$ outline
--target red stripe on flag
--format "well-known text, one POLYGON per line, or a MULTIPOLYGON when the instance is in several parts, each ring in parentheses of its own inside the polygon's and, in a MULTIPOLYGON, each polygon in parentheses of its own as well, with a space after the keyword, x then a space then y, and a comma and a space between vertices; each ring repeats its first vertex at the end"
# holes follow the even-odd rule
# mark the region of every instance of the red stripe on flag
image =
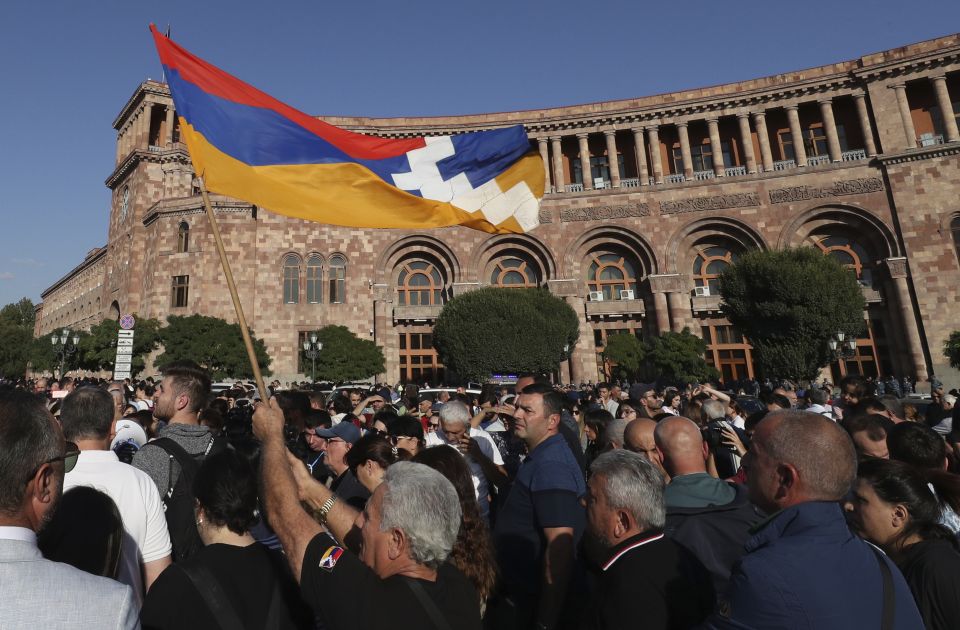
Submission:
POLYGON ((183 79, 189 81, 209 93, 242 104, 272 110, 326 140, 354 158, 361 159, 380 159, 398 156, 426 145, 422 138, 415 138, 398 140, 381 138, 354 133, 323 122, 281 102, 213 65, 195 56, 157 31, 152 23, 150 27, 162 64, 168 68, 177 70, 183 79))

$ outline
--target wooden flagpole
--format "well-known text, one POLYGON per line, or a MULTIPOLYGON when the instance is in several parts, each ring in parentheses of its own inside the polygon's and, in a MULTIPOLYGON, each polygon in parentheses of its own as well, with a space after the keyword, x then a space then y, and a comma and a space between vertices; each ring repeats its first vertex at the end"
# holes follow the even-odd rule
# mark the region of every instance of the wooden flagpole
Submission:
POLYGON ((215 216, 208 195, 203 178, 198 176, 199 185, 207 217, 212 231, 222 267, 229 289, 248 356, 253 372, 256 384, 262 401, 266 402, 269 397, 264 383, 240 300, 215 216))

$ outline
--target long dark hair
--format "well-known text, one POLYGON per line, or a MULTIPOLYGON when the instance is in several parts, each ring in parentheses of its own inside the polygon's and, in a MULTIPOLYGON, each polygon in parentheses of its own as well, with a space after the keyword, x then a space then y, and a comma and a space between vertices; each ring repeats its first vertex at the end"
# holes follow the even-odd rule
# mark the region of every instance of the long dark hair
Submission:
POLYGON ((480 515, 475 489, 469 469, 462 455, 456 450, 445 445, 441 445, 421 450, 412 461, 424 464, 442 473, 453 485, 457 492, 462 508, 462 521, 458 536, 450 555, 450 560, 474 585, 480 597, 481 605, 490 597, 496 581, 497 569, 494 551, 488 527, 480 515))
POLYGON ((869 459, 860 463, 858 470, 858 478, 870 484, 874 491, 881 500, 891 505, 903 505, 911 517, 903 530, 893 542, 891 552, 895 555, 906 540, 915 535, 924 540, 942 539, 949 540, 956 549, 960 550, 956 537, 940 523, 942 512, 941 502, 947 499, 956 500, 956 495, 945 496, 949 491, 942 476, 947 474, 923 470, 900 461, 883 459, 869 459), (945 494, 941 495, 937 485, 938 480, 945 494), (937 492, 936 496, 928 484, 932 484, 937 492))

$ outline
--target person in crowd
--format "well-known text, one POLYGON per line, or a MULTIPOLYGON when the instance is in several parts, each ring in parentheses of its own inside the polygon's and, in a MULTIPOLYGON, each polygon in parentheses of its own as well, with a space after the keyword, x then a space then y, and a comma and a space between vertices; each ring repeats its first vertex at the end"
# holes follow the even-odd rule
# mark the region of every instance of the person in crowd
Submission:
POLYGON ((664 501, 666 508, 666 534, 693 552, 709 571, 717 594, 725 591, 733 566, 741 557, 752 528, 764 517, 750 502, 743 486, 717 479, 707 473, 708 448, 697 425, 688 419, 681 417, 672 417, 659 422, 654 434, 657 451, 670 480, 664 493, 664 501))
MULTIPOLYGON (((515 418, 515 433, 527 443, 528 452, 497 519, 493 534, 502 576, 500 595, 492 600, 486 618, 489 627, 528 628, 539 624, 548 630, 560 626, 564 605, 577 603, 576 599, 568 597, 575 566, 577 545, 583 533, 585 515, 579 501, 585 492, 584 474, 559 430, 563 397, 548 385, 532 384, 520 391, 515 418)), ((569 614, 562 619, 570 622, 569 614)))
POLYGON ((402 461, 412 457, 409 452, 391 444, 389 440, 381 435, 371 433, 360 438, 346 454, 345 460, 351 472, 371 495, 382 481, 388 467, 398 461, 402 461))
POLYGON ((411 462, 399 462, 387 468, 387 473, 360 514, 306 474, 301 463, 289 459, 284 449, 282 414, 272 401, 259 405, 254 416, 254 431, 263 443, 262 483, 269 519, 281 540, 289 563, 305 598, 328 630, 363 628, 371 630, 394 630, 400 619, 409 628, 434 628, 441 622, 459 629, 478 630, 480 626, 479 595, 471 582, 448 561, 462 524, 460 501, 453 485, 436 470, 411 462), (343 542, 355 532, 363 539, 360 558, 343 548, 343 542), (301 499, 317 510, 316 521, 300 505, 301 499), (356 606, 358 592, 375 605, 356 606))
MULTIPOLYGON (((901 461, 873 459, 861 462, 852 498, 847 504, 853 526, 861 536, 879 546, 896 562, 912 592, 921 613, 925 627, 931 630, 945 630, 957 627, 960 617, 960 548, 955 534, 939 524, 941 508, 938 498, 956 492, 957 482, 949 473, 941 472, 930 474, 901 461), (931 487, 930 478, 934 488, 939 488, 935 494, 931 487)), ((960 496, 953 494, 950 498, 956 503, 960 496)))
POLYGON ((399 416, 387 425, 388 438, 393 445, 400 449, 407 451, 411 456, 415 456, 425 445, 424 430, 422 424, 417 419, 407 415, 408 416, 399 416))
POLYGON ((669 387, 664 393, 663 404, 661 411, 668 414, 676 416, 681 415, 682 398, 678 390, 669 387))
POLYGON ((427 435, 426 442, 427 447, 446 445, 455 449, 465 457, 471 472, 481 516, 489 523, 491 484, 496 488, 506 489, 509 483, 503 460, 498 449, 486 431, 471 426, 470 422, 472 415, 467 405, 458 400, 451 400, 443 406, 440 412, 441 427, 439 431, 427 435))
MULTIPOLYGON (((904 462, 931 475, 939 475, 941 479, 956 480, 960 478, 955 476, 945 477, 939 474, 949 469, 949 458, 947 452, 947 446, 942 437, 925 425, 909 422, 905 422, 895 426, 888 435, 887 442, 890 459, 904 462)), ((956 535, 960 535, 960 504, 952 504, 937 494, 941 509, 940 523, 956 535)), ((957 494, 948 491, 948 497, 957 494)))
POLYGON ((280 554, 269 550, 254 539, 249 530, 257 521, 257 473, 245 457, 231 450, 226 450, 207 458, 200 467, 193 483, 196 500, 196 526, 205 547, 189 559, 165 570, 148 594, 141 613, 141 622, 145 630, 207 629, 227 626, 239 629, 306 629, 314 627, 310 612, 300 598, 297 587, 280 554))
POLYGON ((611 414, 611 416, 615 414, 618 406, 620 404, 620 400, 611 396, 611 391, 610 384, 606 382, 602 382, 597 385, 598 402, 601 408, 607 411, 611 414))
POLYGON ((810 387, 804 392, 805 411, 819 414, 831 419, 834 419, 832 407, 828 405, 828 397, 826 391, 817 387, 810 387))
POLYGON ((330 416, 325 410, 314 410, 304 418, 305 428, 302 434, 306 447, 303 460, 311 474, 319 481, 323 483, 333 476, 332 472, 326 464, 325 460, 326 452, 326 440, 318 435, 316 430, 330 430, 332 423, 330 416))
POLYGON ((64 491, 52 518, 37 536, 37 544, 46 559, 68 564, 93 575, 117 579, 122 545, 125 536, 123 522, 116 504, 110 496, 92 487, 78 486, 64 491))
POLYGON ((361 432, 352 422, 343 421, 330 429, 324 429, 316 430, 317 436, 325 440, 325 463, 334 476, 330 488, 341 500, 359 510, 363 508, 371 493, 364 487, 351 470, 346 458, 349 452, 361 438, 361 432))
POLYGON ((153 411, 154 417, 166 423, 156 440, 147 443, 134 454, 132 465, 148 474, 154 482, 166 506, 165 514, 173 548, 174 561, 188 557, 200 549, 202 544, 192 525, 192 501, 190 488, 197 463, 211 453, 224 447, 224 443, 216 440, 210 429, 199 422, 199 413, 210 397, 210 380, 207 372, 192 362, 182 362, 169 365, 164 370, 164 378, 157 388, 157 399, 153 411))
POLYGON ((452 449, 433 447, 421 451, 412 461, 426 465, 438 471, 452 483, 460 500, 463 520, 455 543, 448 560, 471 581, 476 589, 480 600, 481 614, 485 611, 487 601, 491 596, 496 581, 497 573, 495 554, 489 530, 479 511, 472 479, 464 458, 457 455, 452 449))
POLYGON ((717 609, 707 622, 706 628, 815 628, 823 630, 858 628, 880 628, 887 601, 894 604, 892 630, 922 628, 922 621, 907 584, 891 561, 866 543, 860 542, 848 528, 840 502, 852 488, 856 473, 856 451, 850 438, 837 423, 820 415, 799 411, 773 412, 758 424, 744 462, 751 502, 771 516, 746 543, 746 552, 732 572, 727 593, 721 596, 717 609))
POLYGON ((859 457, 888 458, 887 436, 895 425, 887 417, 875 414, 867 415, 849 415, 843 422, 843 426, 848 432, 856 448, 859 457))
POLYGON ((627 425, 624 435, 624 449, 640 454, 653 464, 664 477, 669 483, 669 475, 663 467, 660 453, 657 449, 654 434, 658 423, 648 418, 638 418, 627 425))
POLYGON ((593 460, 603 451, 606 443, 606 429, 609 423, 614 420, 613 415, 604 408, 587 410, 583 419, 584 425, 583 430, 586 441, 586 446, 584 450, 584 456, 588 467, 593 460))
POLYGON ((37 534, 52 517, 61 498, 64 474, 73 469, 79 456, 79 447, 65 442, 58 423, 45 408, 45 402, 32 393, 5 389, 0 391, 0 585, 0 625, 9 630, 32 630, 38 628, 70 628, 75 630, 132 629, 138 627, 138 608, 131 588, 112 579, 95 576, 68 565, 44 559, 37 545, 37 534))
POLYGON ((847 412, 852 410, 860 401, 860 400, 868 395, 866 382, 862 377, 855 375, 848 375, 841 380, 839 384, 840 394, 840 404, 833 407, 833 418, 839 420, 843 420, 847 412))
POLYGON ((125 410, 127 407, 127 396, 125 388, 122 382, 117 382, 116 381, 109 383, 107 390, 111 395, 114 403, 114 420, 118 420, 125 415, 125 410))
POLYGON ((610 421, 604 432, 603 451, 614 449, 625 448, 625 435, 626 429, 629 423, 625 419, 617 418, 610 421))
POLYGON ((606 555, 600 568, 599 580, 581 627, 588 630, 629 628, 641 623, 644 628, 657 629, 689 628, 701 622, 714 606, 714 593, 707 570, 690 552, 664 535, 665 514, 663 478, 649 462, 638 454, 623 450, 615 450, 601 455, 593 462, 585 500, 589 530, 605 549, 606 555))
POLYGON ((928 406, 928 415, 927 422, 938 434, 946 436, 951 433, 953 425, 953 410, 955 406, 957 397, 950 393, 946 393, 941 395, 939 404, 940 410, 938 414, 931 413, 928 406), (939 414, 939 419, 935 422, 931 422, 931 417, 935 417, 939 414))
POLYGON ((643 403, 632 399, 622 400, 615 416, 630 422, 641 417, 641 413, 643 409, 643 403))
POLYGON ((116 504, 122 516, 125 533, 117 579, 132 587, 139 606, 145 593, 165 568, 170 565, 172 549, 161 498, 156 486, 146 473, 119 461, 118 456, 109 448, 113 425, 113 399, 109 393, 97 387, 83 387, 74 391, 64 399, 61 420, 64 436, 79 447, 80 454, 74 469, 65 475, 64 490, 80 486, 93 487, 107 494, 116 504))

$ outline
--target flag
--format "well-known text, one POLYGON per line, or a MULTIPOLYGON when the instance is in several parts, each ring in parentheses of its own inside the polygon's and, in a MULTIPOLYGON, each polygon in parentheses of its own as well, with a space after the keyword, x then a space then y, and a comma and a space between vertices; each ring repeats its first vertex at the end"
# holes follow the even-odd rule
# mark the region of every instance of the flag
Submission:
POLYGON ((179 119, 181 138, 186 142, 196 172, 210 191, 242 199, 276 213, 322 223, 353 227, 417 229, 461 225, 491 233, 524 233, 539 225, 539 204, 544 188, 544 165, 538 151, 533 151, 522 125, 462 134, 395 139, 358 134, 329 124, 292 108, 188 52, 150 26, 179 119))

